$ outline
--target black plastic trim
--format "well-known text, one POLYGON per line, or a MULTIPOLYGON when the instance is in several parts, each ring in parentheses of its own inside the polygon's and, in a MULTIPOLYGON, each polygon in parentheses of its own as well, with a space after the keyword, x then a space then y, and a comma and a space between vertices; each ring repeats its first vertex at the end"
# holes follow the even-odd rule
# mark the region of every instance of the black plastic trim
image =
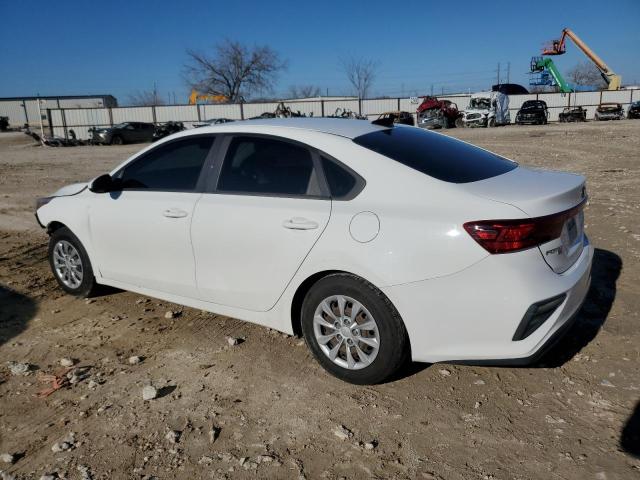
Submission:
POLYGON ((519 341, 526 338, 536 331, 539 327, 543 325, 546 321, 564 301, 566 297, 566 292, 532 304, 527 310, 516 330, 511 341, 519 341))

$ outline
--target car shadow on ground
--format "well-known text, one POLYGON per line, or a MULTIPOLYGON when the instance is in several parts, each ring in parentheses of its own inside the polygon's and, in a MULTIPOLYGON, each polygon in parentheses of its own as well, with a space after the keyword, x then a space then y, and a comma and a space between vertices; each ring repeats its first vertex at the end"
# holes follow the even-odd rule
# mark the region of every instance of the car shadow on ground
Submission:
POLYGON ((592 282, 587 296, 574 324, 558 342, 551 348, 532 366, 537 367, 553 368, 561 366, 569 361, 589 343, 593 340, 607 319, 616 295, 616 283, 622 269, 622 259, 616 254, 610 251, 596 248, 594 254, 592 270, 592 282))
POLYGON ((0 285, 0 346, 17 336, 26 329, 29 322, 35 315, 37 309, 37 305, 36 301, 5 286, 0 285))
POLYGON ((621 433, 620 444, 622 450, 640 459, 640 400, 636 405, 635 410, 623 428, 621 433))

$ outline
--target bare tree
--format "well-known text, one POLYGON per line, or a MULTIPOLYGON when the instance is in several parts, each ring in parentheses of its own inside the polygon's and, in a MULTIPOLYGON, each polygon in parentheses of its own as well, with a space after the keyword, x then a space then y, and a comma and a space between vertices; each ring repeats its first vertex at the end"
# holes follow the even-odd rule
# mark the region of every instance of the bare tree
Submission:
POLYGON ((360 57, 351 57, 340 60, 340 64, 342 69, 345 73, 350 84, 351 84, 359 98, 366 98, 375 78, 379 63, 373 60, 360 57))
POLYGON ((320 96, 321 92, 321 88, 317 86, 311 85, 291 85, 288 90, 288 96, 291 98, 307 98, 316 97, 320 96))
POLYGON ((128 104, 136 106, 150 106, 163 105, 166 103, 161 98, 159 94, 155 82, 152 90, 144 90, 142 91, 138 90, 128 96, 128 104))
POLYGON ((255 46, 250 48, 238 42, 227 39, 215 47, 212 55, 192 50, 187 51, 188 61, 185 67, 186 78, 190 87, 206 94, 224 95, 232 102, 242 101, 246 97, 259 93, 272 90, 278 73, 286 67, 286 62, 281 59, 278 53, 268 46, 255 46))
POLYGON ((574 66, 572 69, 567 72, 567 76, 571 83, 582 86, 594 86, 598 88, 603 88, 607 86, 606 82, 602 77, 600 72, 596 66, 589 62, 581 62, 574 66))

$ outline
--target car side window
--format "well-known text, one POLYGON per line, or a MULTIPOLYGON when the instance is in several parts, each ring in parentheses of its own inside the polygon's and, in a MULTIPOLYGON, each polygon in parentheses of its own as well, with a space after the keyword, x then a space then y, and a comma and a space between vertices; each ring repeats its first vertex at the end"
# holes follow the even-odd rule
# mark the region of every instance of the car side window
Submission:
POLYGON ((114 176, 123 190, 183 191, 194 191, 201 171, 214 140, 213 136, 194 136, 171 142, 161 146, 145 154, 140 158, 127 165, 114 176))
POLYGON ((325 176, 332 198, 339 199, 345 198, 353 191, 357 181, 356 177, 336 163, 324 157, 321 157, 322 164, 325 176))
POLYGON ((311 152, 307 148, 288 142, 270 138, 247 136, 239 136, 232 139, 226 153, 217 186, 217 191, 230 192, 293 196, 320 195, 317 177, 315 173, 311 152))

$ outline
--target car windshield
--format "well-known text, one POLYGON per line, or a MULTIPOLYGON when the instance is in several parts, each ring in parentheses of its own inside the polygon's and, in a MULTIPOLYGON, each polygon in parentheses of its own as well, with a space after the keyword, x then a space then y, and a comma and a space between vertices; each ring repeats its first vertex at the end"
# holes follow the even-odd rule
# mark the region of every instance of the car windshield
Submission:
POLYGON ((488 98, 471 98, 469 105, 470 110, 471 109, 489 109, 490 107, 490 99, 488 98))
POLYGON ((545 106, 544 102, 538 101, 527 101, 523 103, 522 108, 522 109, 537 108, 544 108, 545 106))
POLYGON ((112 128, 121 129, 126 128, 129 124, 128 122, 124 122, 124 123, 117 124, 112 128))
POLYGON ((439 180, 454 183, 465 183, 478 181, 497 176, 517 168, 517 163, 477 147, 441 134, 426 131, 418 128, 399 126, 393 128, 377 131, 356 137, 352 140, 359 145, 439 180))

